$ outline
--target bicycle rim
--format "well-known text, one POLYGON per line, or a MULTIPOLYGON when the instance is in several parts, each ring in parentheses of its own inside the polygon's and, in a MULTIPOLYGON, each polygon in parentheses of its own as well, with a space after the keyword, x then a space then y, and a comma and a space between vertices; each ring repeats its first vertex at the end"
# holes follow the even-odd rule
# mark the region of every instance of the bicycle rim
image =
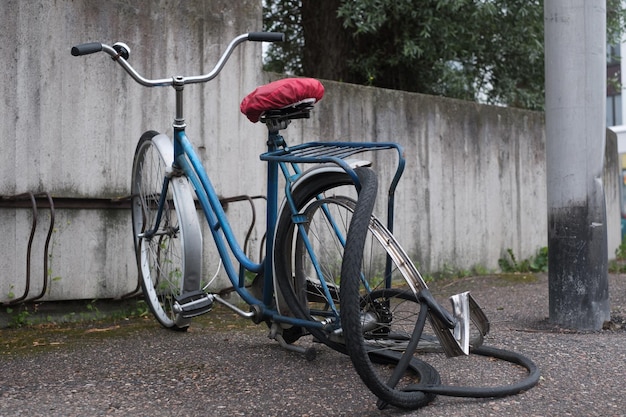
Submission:
MULTIPOLYGON (((422 373, 416 372, 409 366, 397 382, 390 382, 401 353, 405 350, 418 323, 421 307, 417 297, 417 292, 422 284, 421 277, 411 275, 407 266, 411 261, 394 238, 371 213, 374 203, 376 182, 369 178, 361 178, 362 188, 357 203, 347 200, 343 202, 353 210, 341 271, 342 284, 340 288, 341 306, 341 321, 347 350, 358 373, 368 388, 384 402, 403 408, 419 408, 431 402, 435 395, 407 390, 414 384, 438 383, 439 377, 435 370, 431 368, 422 373)), ((416 357, 412 357, 410 362, 419 361, 416 357)))
POLYGON ((154 139, 156 132, 148 132, 141 137, 136 152, 133 166, 132 191, 132 219, 136 254, 144 297, 151 311, 162 326, 175 330, 183 330, 188 327, 190 320, 184 319, 173 311, 174 299, 182 293, 185 285, 185 275, 188 261, 184 248, 188 224, 184 220, 178 207, 183 204, 175 189, 177 185, 172 181, 168 187, 159 224, 155 225, 166 171, 171 164, 171 157, 164 148, 172 144, 157 143, 154 139), (155 231, 149 238, 143 235, 151 230, 155 231))

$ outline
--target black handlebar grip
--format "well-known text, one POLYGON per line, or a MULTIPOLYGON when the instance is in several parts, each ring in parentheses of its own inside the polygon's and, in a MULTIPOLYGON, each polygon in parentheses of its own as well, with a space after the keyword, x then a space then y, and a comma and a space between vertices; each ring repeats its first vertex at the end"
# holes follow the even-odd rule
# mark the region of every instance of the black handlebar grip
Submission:
POLYGON ((277 32, 249 32, 248 35, 248 41, 269 42, 283 42, 285 39, 285 34, 277 32))
POLYGON ((102 44, 98 42, 93 42, 91 43, 87 43, 78 45, 71 48, 71 54, 74 56, 78 56, 90 54, 102 51, 102 44))

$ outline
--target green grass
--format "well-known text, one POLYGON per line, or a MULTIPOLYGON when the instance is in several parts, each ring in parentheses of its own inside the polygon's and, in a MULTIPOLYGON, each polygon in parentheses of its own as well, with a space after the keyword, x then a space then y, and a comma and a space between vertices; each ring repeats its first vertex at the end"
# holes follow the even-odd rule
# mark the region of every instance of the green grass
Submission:
POLYGON ((615 253, 616 259, 609 262, 609 266, 608 268, 610 273, 626 273, 626 243, 621 243, 619 247, 617 248, 615 253))
MULTIPOLYGON (((118 309, 113 309, 109 306, 107 314, 102 316, 97 320, 92 317, 81 320, 81 313, 74 313, 74 321, 63 322, 49 318, 38 322, 32 321, 21 323, 20 327, 3 328, 0 340, 0 361, 5 357, 32 355, 63 349, 69 349, 84 346, 86 342, 96 342, 101 339, 112 338, 124 338, 133 333, 146 332, 172 332, 161 327, 151 314, 145 311, 145 303, 129 311, 128 307, 119 305, 118 309)), ((263 323, 257 325, 250 321, 242 318, 224 306, 216 305, 210 313, 193 319, 189 332, 226 332, 235 330, 240 331, 267 331, 267 326, 263 323)), ((34 314, 28 316, 33 319, 34 314)), ((101 306, 100 311, 105 310, 101 306)))
POLYGON ((512 273, 516 272, 525 273, 529 273, 548 272, 548 247, 541 247, 536 251, 535 255, 523 260, 518 260, 511 249, 507 249, 507 255, 499 259, 498 263, 503 273, 512 273))

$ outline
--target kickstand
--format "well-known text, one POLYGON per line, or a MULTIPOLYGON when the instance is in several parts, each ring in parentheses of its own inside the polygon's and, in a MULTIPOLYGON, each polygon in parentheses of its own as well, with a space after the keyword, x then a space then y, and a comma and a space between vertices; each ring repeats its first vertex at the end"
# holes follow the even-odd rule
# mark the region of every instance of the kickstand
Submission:
POLYGON ((312 347, 306 348, 302 346, 298 346, 291 344, 287 343, 283 337, 282 333, 282 329, 279 324, 273 322, 270 331, 269 338, 276 340, 280 345, 283 348, 289 351, 295 352, 303 355, 307 361, 313 361, 316 356, 316 350, 312 347))

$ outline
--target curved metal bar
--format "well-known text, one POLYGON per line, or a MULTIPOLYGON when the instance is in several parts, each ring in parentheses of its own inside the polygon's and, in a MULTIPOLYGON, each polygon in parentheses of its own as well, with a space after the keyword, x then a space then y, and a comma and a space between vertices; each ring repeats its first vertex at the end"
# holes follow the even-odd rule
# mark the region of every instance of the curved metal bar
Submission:
POLYGON ((48 192, 44 192, 36 195, 36 197, 42 196, 46 198, 48 202, 50 213, 50 218, 49 229, 46 238, 44 246, 43 259, 43 282, 41 292, 36 296, 26 301, 33 301, 42 298, 45 294, 47 290, 48 284, 48 255, 49 245, 53 231, 54 227, 55 218, 55 214, 54 203, 52 198, 48 192))
POLYGON ((11 300, 3 304, 9 305, 13 305, 24 301, 28 296, 30 289, 30 278, 32 243, 34 239, 35 232, 37 225, 37 205, 35 199, 34 194, 30 192, 20 194, 10 197, 10 199, 30 199, 32 206, 32 217, 31 230, 27 246, 26 265, 26 281, 23 295, 15 299, 11 300))
POLYGON ((114 60, 123 67, 126 72, 137 82, 142 85, 148 87, 171 86, 177 85, 208 82, 217 76, 234 50, 239 44, 248 40, 249 34, 247 33, 238 36, 231 41, 213 69, 207 74, 197 76, 181 77, 175 77, 159 79, 148 79, 139 74, 112 46, 102 44, 102 51, 107 53, 114 60))
POLYGON ((252 218, 244 240, 243 247, 243 251, 248 254, 248 244, 255 226, 256 222, 256 211, 253 199, 266 199, 266 197, 261 195, 254 196, 244 195, 239 195, 241 196, 236 196, 224 198, 220 198, 220 202, 223 206, 235 202, 248 201, 250 205, 251 209, 252 218))

